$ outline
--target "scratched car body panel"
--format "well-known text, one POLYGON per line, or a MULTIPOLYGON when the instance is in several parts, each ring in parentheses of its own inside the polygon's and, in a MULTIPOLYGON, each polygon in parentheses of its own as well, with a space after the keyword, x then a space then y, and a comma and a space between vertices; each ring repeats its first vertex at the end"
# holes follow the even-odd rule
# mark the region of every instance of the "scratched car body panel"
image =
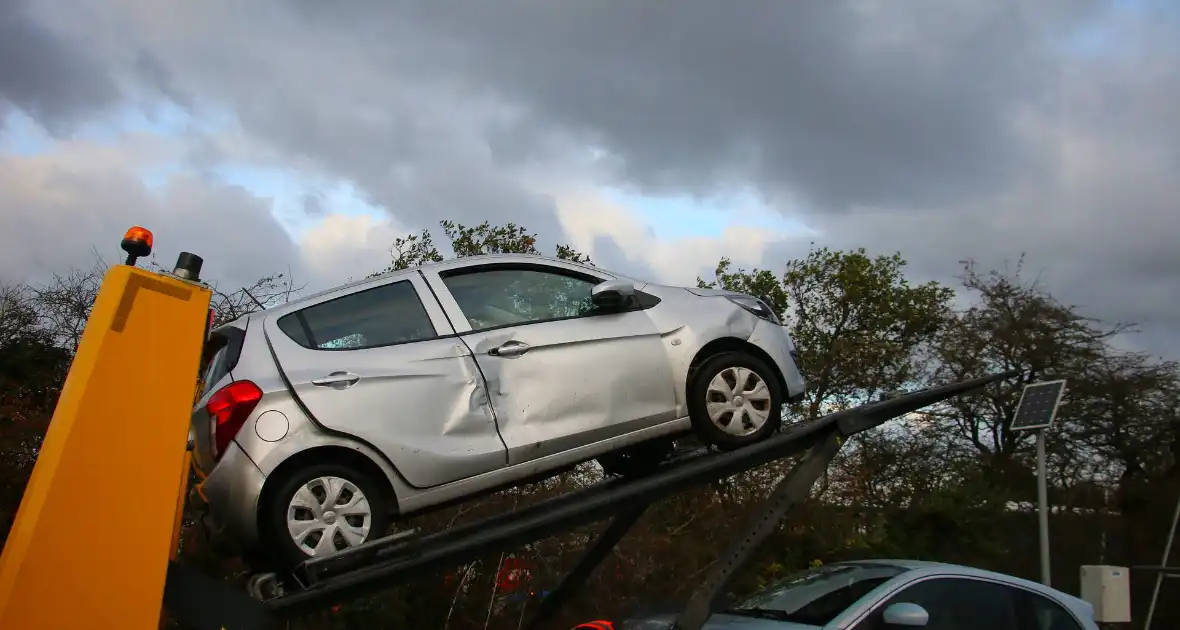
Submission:
POLYGON ((223 345, 207 363, 205 390, 192 415, 196 462, 207 478, 201 489, 209 520, 234 549, 248 548, 270 534, 259 531, 270 492, 302 467, 336 461, 377 472, 396 513, 408 514, 532 479, 639 444, 691 431, 688 395, 691 368, 721 349, 748 353, 766 363, 785 400, 796 400, 805 390, 788 333, 775 317, 734 299, 750 296, 652 284, 589 266, 533 256, 495 255, 435 263, 353 283, 239 319, 217 330, 211 346, 223 345), (236 485, 258 489, 252 498, 237 489, 230 500, 216 490, 236 485), (604 295, 623 300, 614 306, 603 306, 604 295), (233 404, 245 412, 235 418, 233 404))
POLYGON ((497 432, 495 422, 478 377, 478 370, 471 354, 457 339, 438 339, 392 347, 340 352, 332 364, 334 369, 364 376, 346 389, 312 385, 311 381, 325 373, 305 354, 313 354, 271 329, 272 321, 268 322, 267 334, 296 396, 324 429, 351 435, 375 447, 395 463, 408 483, 417 487, 430 487, 470 476, 505 465, 504 445, 497 432))

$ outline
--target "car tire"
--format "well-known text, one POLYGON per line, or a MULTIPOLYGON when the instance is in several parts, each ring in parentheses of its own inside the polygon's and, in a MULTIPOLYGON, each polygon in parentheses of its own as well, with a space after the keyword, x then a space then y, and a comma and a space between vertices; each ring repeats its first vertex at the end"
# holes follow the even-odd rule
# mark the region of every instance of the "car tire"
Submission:
POLYGON ((774 370, 761 359, 746 353, 730 351, 707 358, 693 373, 688 386, 688 406, 694 432, 707 443, 724 450, 733 450, 763 440, 777 431, 782 421, 783 395, 781 386, 774 370))
POLYGON ((606 476, 636 477, 648 474, 656 469, 673 454, 675 446, 674 441, 669 439, 658 439, 640 443, 622 450, 600 456, 597 460, 606 476))
POLYGON ((277 570, 287 572, 313 557, 326 557, 346 548, 385 536, 392 523, 395 505, 384 485, 370 475, 350 465, 339 463, 323 463, 299 469, 281 480, 260 518, 260 538, 277 570), (346 511, 325 509, 342 505, 351 505, 346 511), (303 546, 296 542, 296 534, 301 534, 303 546), (330 535, 331 541, 318 544, 330 535), (319 552, 313 554, 304 548, 319 552))

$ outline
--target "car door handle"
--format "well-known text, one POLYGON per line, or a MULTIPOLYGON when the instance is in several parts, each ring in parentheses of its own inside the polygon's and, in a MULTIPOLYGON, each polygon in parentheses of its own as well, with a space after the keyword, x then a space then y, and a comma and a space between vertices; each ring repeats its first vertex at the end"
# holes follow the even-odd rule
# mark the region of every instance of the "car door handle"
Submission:
POLYGON ((334 372, 329 375, 311 380, 311 383, 316 386, 351 386, 360 380, 361 376, 348 372, 334 372))
POLYGON ((514 357, 522 355, 532 347, 525 343, 517 341, 510 341, 493 348, 488 351, 488 355, 500 357, 514 357))

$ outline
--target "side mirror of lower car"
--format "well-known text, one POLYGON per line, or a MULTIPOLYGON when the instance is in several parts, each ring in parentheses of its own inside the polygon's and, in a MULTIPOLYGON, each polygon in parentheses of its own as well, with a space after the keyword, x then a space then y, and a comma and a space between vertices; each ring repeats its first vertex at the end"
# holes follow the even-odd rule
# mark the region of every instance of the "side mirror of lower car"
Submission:
POLYGON ((591 301, 595 307, 607 309, 621 309, 629 304, 635 293, 635 288, 633 284, 626 281, 614 280, 600 283, 591 289, 591 301))
POLYGON ((887 607, 884 611, 882 621, 885 628, 918 628, 925 627, 929 621, 929 614, 924 608, 914 603, 898 602, 887 607))

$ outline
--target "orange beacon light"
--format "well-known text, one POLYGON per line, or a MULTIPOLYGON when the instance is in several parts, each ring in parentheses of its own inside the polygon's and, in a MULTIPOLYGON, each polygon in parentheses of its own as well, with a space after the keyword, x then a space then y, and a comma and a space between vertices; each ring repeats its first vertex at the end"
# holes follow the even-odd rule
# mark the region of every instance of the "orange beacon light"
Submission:
POLYGON ((153 236, 150 230, 139 226, 132 226, 125 234, 121 242, 121 247, 128 255, 125 264, 133 266, 138 258, 147 256, 151 253, 153 244, 153 236))

